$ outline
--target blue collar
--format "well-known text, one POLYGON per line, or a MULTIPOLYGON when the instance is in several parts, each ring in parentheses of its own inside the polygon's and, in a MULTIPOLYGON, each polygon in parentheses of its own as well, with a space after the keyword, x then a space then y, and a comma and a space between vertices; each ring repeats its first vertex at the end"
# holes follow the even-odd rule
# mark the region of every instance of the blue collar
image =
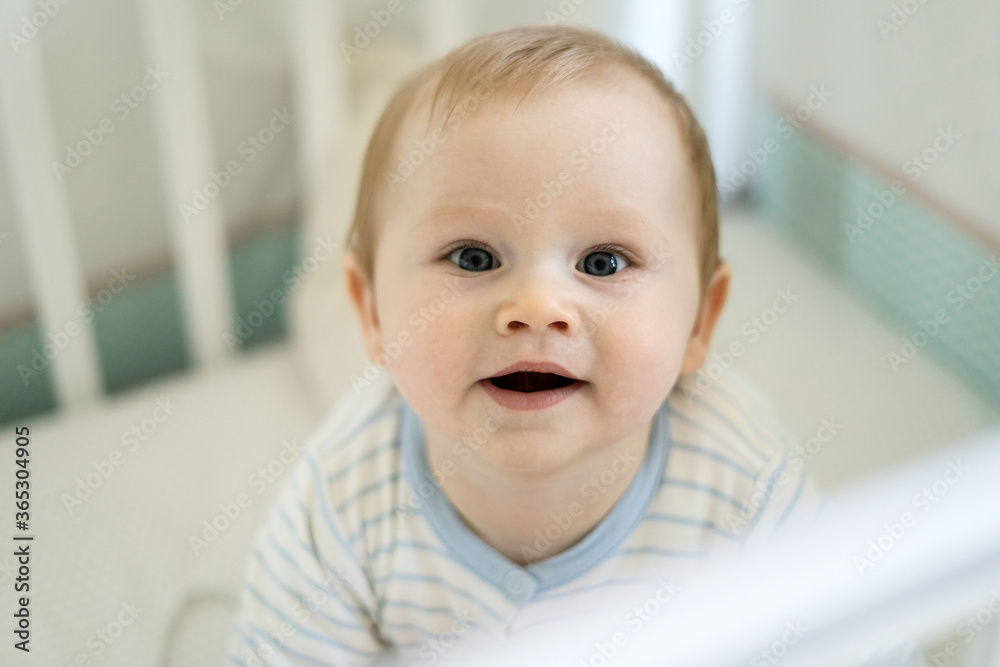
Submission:
POLYGON ((427 456, 423 423, 405 400, 400 400, 400 431, 404 476, 416 498, 423 499, 420 510, 447 549, 469 569, 501 590, 510 601, 520 605, 532 600, 537 593, 558 587, 580 576, 599 564, 620 548, 643 518, 661 483, 669 447, 669 427, 665 400, 654 415, 647 450, 639 469, 629 486, 610 511, 581 541, 565 551, 523 567, 509 560, 471 531, 434 479, 427 456), (429 485, 434 487, 428 494, 429 485))

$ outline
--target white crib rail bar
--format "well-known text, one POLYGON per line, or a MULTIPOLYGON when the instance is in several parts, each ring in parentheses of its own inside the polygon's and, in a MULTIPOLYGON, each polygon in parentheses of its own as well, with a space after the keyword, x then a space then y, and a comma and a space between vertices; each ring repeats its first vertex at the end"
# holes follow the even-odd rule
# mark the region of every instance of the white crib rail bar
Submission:
MULTIPOLYGON (((289 0, 287 25, 295 85, 297 124, 296 130, 299 174, 302 192, 307 205, 316 196, 318 187, 336 187, 340 181, 329 182, 323 178, 331 160, 344 159, 345 134, 352 125, 347 100, 348 82, 344 59, 339 49, 343 26, 342 3, 334 0, 289 0)), ((350 199, 354 193, 344 192, 350 199)))
MULTIPOLYGON (((862 652, 881 643, 884 648, 941 629, 982 604, 1000 583, 1000 475, 1000 431, 996 431, 880 476, 834 497, 832 521, 817 530, 728 567, 706 586, 703 597, 692 596, 656 622, 662 630, 683 617, 686 630, 677 632, 669 648, 683 655, 704 655, 707 632, 698 637, 698 619, 704 622, 710 612, 717 622, 732 629, 726 643, 746 654, 775 642, 775 633, 796 614, 809 619, 814 625, 782 665, 859 664, 869 656, 862 652), (932 497, 913 500, 928 489, 932 497)), ((648 652, 655 644, 643 637, 648 652)))
MULTIPOLYGON (((101 394, 101 383, 93 326, 79 317, 78 308, 85 301, 86 289, 75 245, 67 197, 51 166, 58 156, 45 80, 40 40, 36 38, 19 45, 16 51, 8 43, 0 52, 0 130, 12 187, 12 198, 24 243, 33 296, 36 303, 45 346, 41 352, 49 359, 57 400, 62 407, 70 408, 87 403, 101 394)), ((11 25, 38 10, 30 0, 16 0, 4 4, 0 10, 0 25, 11 25)))
MULTIPOLYGON (((688 582, 634 635, 623 625, 621 604, 609 597, 606 616, 595 622, 582 622, 550 632, 543 643, 529 645, 512 643, 488 664, 587 665, 571 656, 608 647, 615 630, 626 630, 627 641, 614 646, 614 665, 705 665, 774 664, 775 652, 768 658, 758 653, 780 641, 792 622, 802 630, 780 658, 781 667, 820 667, 826 665, 885 665, 884 661, 869 662, 875 650, 884 650, 954 628, 957 622, 987 606, 1000 584, 1000 433, 996 430, 964 445, 910 464, 836 495, 830 504, 833 514, 823 525, 729 561, 720 562, 688 582)), ((998 629, 995 624, 980 637, 986 647, 998 629)))
POLYGON ((700 3, 695 0, 676 0, 672 2, 661 2, 657 0, 624 0, 622 11, 622 29, 625 39, 635 46, 645 57, 655 63, 686 98, 690 104, 695 105, 697 66, 682 67, 675 61, 674 54, 684 53, 685 41, 689 35, 696 34, 698 29, 691 30, 697 24, 700 3))
POLYGON ((151 102, 164 184, 163 189, 179 275, 185 323, 195 361, 199 365, 208 364, 227 356, 226 334, 231 332, 235 313, 228 269, 225 235, 220 197, 210 173, 223 169, 215 160, 204 77, 198 40, 198 28, 189 0, 141 0, 139 4, 147 56, 151 65, 166 72, 162 93, 152 96, 151 102), (184 214, 180 205, 193 202, 195 191, 216 194, 196 216, 184 214))

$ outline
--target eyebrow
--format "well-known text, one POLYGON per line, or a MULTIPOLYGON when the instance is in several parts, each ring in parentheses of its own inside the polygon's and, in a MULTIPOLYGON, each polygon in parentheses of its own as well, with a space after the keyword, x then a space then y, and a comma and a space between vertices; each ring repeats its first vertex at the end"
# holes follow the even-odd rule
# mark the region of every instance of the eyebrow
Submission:
POLYGON ((613 219, 625 229, 637 231, 641 234, 651 236, 669 246, 667 237, 663 230, 635 208, 623 206, 614 208, 603 208, 599 207, 588 210, 588 216, 592 216, 613 219))
POLYGON ((415 234, 437 226, 471 220, 480 220, 485 216, 492 219, 497 223, 509 224, 513 225, 514 212, 505 207, 491 204, 461 204, 449 203, 429 210, 422 215, 411 229, 415 234))
MULTIPOLYGON (((515 221, 519 218, 527 220, 529 225, 537 222, 526 217, 523 211, 515 211, 503 206, 491 204, 460 204, 450 203, 430 210, 420 217, 410 231, 416 234, 431 230, 435 227, 462 222, 464 220, 482 220, 486 218, 491 225, 509 225, 512 229, 517 229, 515 221)), ((650 235, 668 246, 669 242, 664 232, 644 215, 635 209, 627 206, 613 208, 599 207, 588 208, 582 219, 587 220, 589 228, 597 227, 599 221, 611 219, 616 221, 616 231, 633 231, 643 235, 650 235)))

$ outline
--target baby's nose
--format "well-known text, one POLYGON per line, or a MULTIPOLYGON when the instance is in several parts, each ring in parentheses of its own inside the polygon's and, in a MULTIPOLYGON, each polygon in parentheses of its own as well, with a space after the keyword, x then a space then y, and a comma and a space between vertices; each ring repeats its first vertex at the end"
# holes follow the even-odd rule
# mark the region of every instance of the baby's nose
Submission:
POLYGON ((579 317, 566 292, 551 281, 536 278, 523 281, 508 297, 498 311, 496 324, 498 332, 505 335, 520 330, 541 333, 549 329, 572 336, 576 334, 579 317))

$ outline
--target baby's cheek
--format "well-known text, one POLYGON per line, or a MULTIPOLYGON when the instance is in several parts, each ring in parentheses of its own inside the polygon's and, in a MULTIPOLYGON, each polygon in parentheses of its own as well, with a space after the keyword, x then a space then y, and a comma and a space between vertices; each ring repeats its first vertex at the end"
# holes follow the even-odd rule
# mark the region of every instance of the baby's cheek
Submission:
POLYGON ((455 374, 462 371, 469 363, 463 358, 466 351, 462 341, 466 337, 461 322, 451 322, 444 312, 435 315, 428 310, 416 312, 411 318, 411 326, 404 328, 409 334, 405 354, 400 367, 407 373, 419 376, 418 380, 429 389, 442 389, 455 374))
POLYGON ((613 344, 615 364, 621 370, 625 380, 629 385, 644 393, 655 392, 671 385, 679 370, 683 356, 685 341, 682 341, 676 327, 671 326, 661 318, 637 317, 623 323, 613 344))
POLYGON ((394 375, 401 372, 405 372, 415 363, 418 351, 423 341, 421 340, 426 334, 426 327, 420 325, 412 308, 405 304, 401 296, 396 295, 390 304, 386 298, 381 314, 381 325, 383 360, 387 358, 394 375))

